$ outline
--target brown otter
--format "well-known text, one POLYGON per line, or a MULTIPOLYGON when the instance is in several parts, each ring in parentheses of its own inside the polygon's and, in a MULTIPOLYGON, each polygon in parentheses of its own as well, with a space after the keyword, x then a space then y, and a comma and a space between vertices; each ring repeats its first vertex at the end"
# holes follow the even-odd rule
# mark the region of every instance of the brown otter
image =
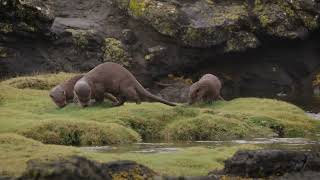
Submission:
POLYGON ((73 89, 76 82, 84 76, 82 75, 76 75, 70 79, 59 84, 50 90, 49 96, 50 96, 53 101, 57 106, 61 108, 65 106, 69 103, 73 101, 74 98, 73 89))
POLYGON ((118 106, 122 105, 127 101, 131 101, 135 102, 139 104, 144 100, 149 100, 163 103, 172 106, 176 106, 176 104, 172 103, 154 95, 147 91, 136 79, 128 70, 119 64, 110 62, 106 62, 99 65, 90 71, 82 78, 76 83, 74 88, 74 92, 77 97, 79 101, 80 105, 84 107, 89 105, 91 97, 95 97, 96 101, 102 101, 103 93, 107 92, 117 97, 118 102, 114 103, 114 106, 118 106))
POLYGON ((201 79, 190 86, 188 97, 189 95, 189 104, 193 104, 197 102, 211 102, 217 100, 224 100, 221 96, 220 94, 221 84, 220 80, 215 76, 211 74, 206 74, 200 78, 201 79))
MULTIPOLYGON (((51 89, 49 95, 53 101, 58 107, 62 108, 66 106, 69 103, 76 101, 79 101, 75 98, 74 97, 74 91, 73 93, 74 86, 78 80, 82 78, 85 75, 76 75, 68 80, 63 82, 51 89)), ((103 96, 113 102, 117 102, 116 98, 110 94, 107 93, 103 96)))

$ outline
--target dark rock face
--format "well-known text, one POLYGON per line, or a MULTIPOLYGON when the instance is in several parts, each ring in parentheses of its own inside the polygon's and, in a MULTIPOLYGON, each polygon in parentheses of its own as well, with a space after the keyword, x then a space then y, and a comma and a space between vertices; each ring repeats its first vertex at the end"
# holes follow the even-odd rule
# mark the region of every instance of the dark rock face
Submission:
POLYGON ((83 179, 90 180, 109 180, 113 179, 117 180, 124 179, 134 180, 139 179, 170 180, 208 180, 256 178, 265 178, 279 180, 295 179, 304 180, 315 180, 320 178, 320 155, 306 152, 279 150, 251 150, 249 151, 239 151, 232 157, 225 161, 225 168, 220 171, 212 171, 206 176, 191 177, 185 176, 176 177, 172 176, 162 176, 156 173, 152 170, 144 166, 131 161, 118 161, 107 163, 100 163, 86 159, 86 158, 75 156, 68 159, 63 159, 52 162, 40 162, 36 160, 29 161, 26 171, 22 176, 17 178, 5 177, 0 177, 0 179, 29 180, 37 179, 46 180, 79 180, 83 179))
POLYGON ((20 177, 16 179, 21 180, 30 180, 34 179, 53 180, 97 180, 120 179, 151 179, 157 175, 154 171, 144 166, 138 164, 132 161, 119 161, 107 163, 100 163, 93 161, 80 157, 74 157, 67 160, 62 160, 50 163, 43 163, 35 161, 29 161, 26 172, 20 177))
POLYGON ((234 156, 226 161, 225 164, 224 172, 228 175, 247 177, 260 178, 272 176, 281 176, 288 173, 296 173, 310 171, 318 172, 318 176, 319 178, 320 166, 320 154, 315 154, 299 152, 278 150, 261 150, 259 151, 241 151, 237 152, 234 156))
MULTIPOLYGON (((96 0, 84 2, 80 0, 49 0, 45 1, 35 0, 20 1, 16 0, 2 0, 0 6, 0 78, 20 74, 29 74, 34 72, 79 71, 86 72, 104 61, 113 61, 124 65, 136 75, 138 80, 145 86, 151 87, 154 80, 158 81, 170 74, 188 77, 196 80, 205 73, 210 73, 219 76, 224 82, 223 95, 230 98, 241 96, 286 97, 312 93, 311 83, 314 72, 318 70, 320 65, 318 49, 320 2, 308 0, 285 1, 281 0, 264 0, 184 1, 134 0, 96 0), (308 38, 313 31, 316 35, 308 38), (292 44, 298 46, 292 50, 292 44), (278 49, 280 42, 285 42, 278 49)), ((181 97, 175 96, 173 92, 178 87, 172 86, 173 90, 158 91, 164 96, 181 101, 181 97)))

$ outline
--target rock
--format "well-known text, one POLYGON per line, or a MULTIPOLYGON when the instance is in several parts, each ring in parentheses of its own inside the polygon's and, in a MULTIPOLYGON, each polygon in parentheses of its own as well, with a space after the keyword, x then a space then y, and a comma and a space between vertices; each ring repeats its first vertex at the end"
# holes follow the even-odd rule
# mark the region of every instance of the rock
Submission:
POLYGON ((36 8, 26 4, 22 4, 19 0, 6 0, 2 1, 1 0, 0 11, 1 20, 0 25, 0 41, 10 41, 11 36, 20 36, 37 37, 37 35, 46 35, 50 33, 49 29, 53 19, 40 11, 36 8), (14 19, 14 21, 11 20, 14 19))
POLYGON ((194 2, 177 1, 171 2, 167 1, 149 0, 115 0, 119 7, 127 12, 133 17, 148 24, 154 28, 160 33, 173 38, 187 46, 196 47, 208 47, 220 45, 225 46, 226 52, 233 51, 241 51, 259 46, 259 38, 254 34, 261 34, 290 39, 304 38, 309 32, 318 28, 319 24, 319 2, 313 1, 285 1, 279 0, 275 1, 263 0, 237 1, 230 0, 226 1, 208 1, 202 0, 194 2))
POLYGON ((115 179, 150 179, 157 175, 154 171, 142 165, 136 163, 132 161, 118 161, 107 163, 100 163, 93 161, 87 159, 82 157, 75 156, 71 158, 64 160, 58 160, 53 162, 49 162, 29 161, 26 172, 20 177, 16 180, 30 180, 34 179, 53 180, 88 180, 92 179, 96 180, 115 179))
POLYGON ((125 46, 123 45, 121 41, 114 38, 107 38, 105 39, 104 54, 104 61, 107 62, 113 62, 121 64, 127 67, 130 66, 131 60, 131 58, 127 51, 125 46))
POLYGON ((311 171, 315 172, 320 173, 320 155, 304 152, 295 151, 275 150, 257 150, 255 151, 239 151, 231 158, 225 161, 224 173, 228 175, 234 176, 238 176, 256 178, 262 178, 272 176, 281 176, 288 173, 304 172, 311 171))
POLYGON ((124 29, 122 32, 122 42, 129 45, 136 43, 137 39, 136 35, 134 33, 131 29, 124 29))
POLYGON ((145 56, 145 60, 149 62, 155 61, 160 59, 165 58, 165 57, 167 54, 167 48, 163 46, 159 45, 152 47, 147 49, 148 54, 146 55, 145 56))
MULTIPOLYGON (((29 74, 36 72, 53 72, 62 71, 71 72, 78 71, 85 72, 105 61, 111 61, 123 64, 132 72, 145 87, 152 87, 154 81, 160 81, 169 74, 175 73, 195 80, 205 73, 219 74, 224 77, 223 95, 230 98, 239 96, 288 97, 299 97, 303 94, 310 94, 312 76, 319 66, 319 18, 320 10, 319 1, 303 0, 274 0, 249 0, 245 1, 233 0, 164 1, 160 0, 94 0, 90 1, 72 0, 49 0, 45 1, 37 0, 3 0, 0 10, 0 78, 14 75, 29 74), (273 65, 279 68, 277 73, 269 72, 273 65), (105 38, 110 38, 107 43, 105 38)), ((167 89, 168 96, 183 101, 181 97, 177 97, 178 88, 185 90, 182 86, 174 84, 171 90, 167 89)))

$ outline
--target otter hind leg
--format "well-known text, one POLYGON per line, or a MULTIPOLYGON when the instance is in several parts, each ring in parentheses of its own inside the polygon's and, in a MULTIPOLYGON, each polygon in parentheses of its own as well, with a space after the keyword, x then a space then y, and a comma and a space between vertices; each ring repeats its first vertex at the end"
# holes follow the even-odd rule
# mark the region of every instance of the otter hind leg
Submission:
POLYGON ((104 97, 114 103, 118 102, 117 98, 113 96, 113 95, 109 93, 105 93, 104 96, 104 97))
POLYGON ((124 93, 128 100, 130 100, 136 103, 137 104, 141 104, 141 100, 137 92, 134 88, 128 88, 124 93))

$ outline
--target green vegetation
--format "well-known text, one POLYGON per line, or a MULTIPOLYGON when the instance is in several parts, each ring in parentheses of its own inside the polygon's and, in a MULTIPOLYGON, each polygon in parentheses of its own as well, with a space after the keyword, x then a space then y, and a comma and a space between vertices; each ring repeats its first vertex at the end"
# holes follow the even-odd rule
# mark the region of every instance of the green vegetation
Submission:
POLYGON ((60 74, 37 75, 29 77, 19 77, 0 82, 0 175, 18 175, 25 169, 27 161, 31 159, 49 160, 76 155, 84 156, 101 161, 122 160, 127 159, 136 161, 145 165, 162 174, 177 175, 205 175, 208 171, 218 168, 222 168, 224 160, 240 148, 258 148, 254 146, 234 146, 214 148, 210 149, 202 147, 183 149, 177 152, 153 154, 129 153, 102 153, 86 152, 78 148, 55 145, 46 145, 41 143, 48 143, 70 145, 101 145, 130 143, 140 141, 140 136, 144 140, 221 140, 233 138, 268 137, 277 134, 284 137, 304 137, 313 136, 320 131, 320 123, 309 118, 305 115, 304 111, 293 105, 281 101, 253 98, 241 98, 230 101, 219 101, 212 104, 201 104, 193 106, 180 105, 175 108, 158 103, 143 103, 139 105, 127 103, 123 106, 114 108, 107 102, 86 108, 81 108, 75 104, 71 104, 62 109, 57 108, 48 96, 48 89, 76 74, 58 73, 60 74))
POLYGON ((1 84, 4 89, 4 86, 11 86, 20 89, 28 89, 26 88, 33 89, 44 90, 48 90, 52 88, 56 85, 78 74, 70 73, 59 73, 57 74, 37 75, 25 77, 21 77, 10 79, 1 83, 1 84))
POLYGON ((149 154, 128 152, 126 153, 99 153, 84 151, 79 148, 54 145, 46 145, 36 141, 14 134, 1 133, 0 136, 0 175, 13 175, 17 176, 21 174, 26 167, 28 160, 50 161, 63 158, 67 158, 73 155, 77 155, 84 156, 97 161, 105 162, 119 160, 133 160, 149 167, 159 173, 179 176, 180 175, 205 175, 210 171, 214 169, 219 169, 223 168, 223 161, 232 156, 237 150, 244 149, 255 149, 259 147, 250 145, 227 146, 209 149, 204 147, 198 147, 186 148, 176 152, 169 153, 149 154))
POLYGON ((45 145, 37 141, 30 139, 14 134, 8 134, 4 133, 0 135, 0 175, 18 175, 22 173, 26 167, 28 160, 35 159, 43 161, 49 161, 73 155, 74 154, 80 153, 80 150, 72 147, 61 146, 55 145, 45 145))
POLYGON ((8 56, 7 49, 8 48, 2 47, 0 45, 0 58, 4 58, 8 56))
POLYGON ((86 48, 88 46, 89 42, 88 38, 89 38, 90 35, 94 33, 93 32, 92 30, 80 30, 70 29, 66 29, 66 31, 71 33, 73 41, 74 44, 78 47, 82 49, 86 48))
POLYGON ((26 130, 21 133, 25 136, 39 141, 48 144, 75 145, 95 145, 118 144, 129 143, 136 142, 141 140, 139 135, 134 131, 130 129, 114 123, 105 123, 89 122, 61 121, 53 121, 41 124, 26 130))
POLYGON ((128 8, 132 13, 133 16, 136 17, 142 16, 145 10, 146 4, 147 3, 143 0, 130 0, 129 2, 129 6, 128 8))
POLYGON ((103 50, 104 52, 104 61, 115 62, 123 65, 127 67, 131 65, 130 64, 131 59, 124 46, 120 41, 114 38, 106 38, 105 41, 105 45, 103 50))
POLYGON ((241 98, 230 101, 219 101, 210 105, 183 106, 171 107, 158 103, 143 103, 139 105, 127 103, 123 106, 114 108, 107 102, 87 108, 81 108, 75 104, 71 104, 62 109, 57 108, 48 96, 47 90, 65 79, 70 78, 73 74, 59 73, 59 74, 14 78, 0 83, 0 89, 2 93, 2 97, 0 108, 0 132, 15 132, 26 135, 46 143, 53 143, 49 139, 58 144, 101 144, 134 142, 139 139, 137 133, 145 140, 217 140, 235 138, 268 137, 277 134, 283 137, 305 137, 312 136, 320 129, 319 122, 312 120, 305 115, 304 111, 293 105, 280 101, 267 99, 249 98, 241 98), (74 132, 77 140, 65 140, 65 134, 73 139, 74 132), (94 139, 84 140, 89 137, 94 139), (38 132, 33 132, 35 128, 38 132))

